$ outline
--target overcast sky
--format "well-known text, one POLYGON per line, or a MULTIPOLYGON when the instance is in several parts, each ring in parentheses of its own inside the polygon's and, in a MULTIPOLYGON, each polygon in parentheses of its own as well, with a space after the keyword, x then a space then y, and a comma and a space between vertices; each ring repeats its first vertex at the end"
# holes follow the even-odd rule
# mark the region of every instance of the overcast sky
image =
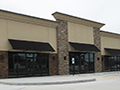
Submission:
POLYGON ((57 11, 60 12, 68 14, 79 17, 95 21, 100 22, 105 24, 107 24, 100 29, 102 30, 117 33, 119 33, 120 35, 120 0, 0 0, 0 9, 6 10, 9 11, 15 12, 32 16, 48 19, 53 20, 55 20, 51 14, 57 11))

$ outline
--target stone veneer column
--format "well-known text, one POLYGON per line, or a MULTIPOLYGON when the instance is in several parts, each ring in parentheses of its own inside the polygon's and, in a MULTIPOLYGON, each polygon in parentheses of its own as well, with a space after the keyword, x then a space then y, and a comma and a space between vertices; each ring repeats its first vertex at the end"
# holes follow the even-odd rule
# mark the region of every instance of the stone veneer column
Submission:
POLYGON ((0 78, 8 78, 8 52, 6 51, 0 51, 0 78), (3 55, 3 60, 1 60, 1 55, 3 55))
MULTIPOLYGON (((94 32, 93 30, 94 34, 94 44, 100 51, 101 49, 101 44, 100 33, 100 29, 95 27, 93 28, 94 32)), ((101 52, 97 52, 93 55, 96 55, 94 56, 95 60, 95 72, 101 72, 102 70, 102 65, 101 56, 101 52), (99 61, 98 59, 99 57, 99 61)))
POLYGON ((58 67, 57 54, 51 53, 49 55, 49 73, 50 77, 52 75, 57 75, 58 73, 58 67))
POLYGON ((57 20, 59 24, 57 28, 57 44, 58 58, 58 74, 61 75, 69 74, 69 58, 68 43, 68 26, 67 21, 57 19, 57 20), (66 60, 64 60, 64 57, 66 57, 66 60))

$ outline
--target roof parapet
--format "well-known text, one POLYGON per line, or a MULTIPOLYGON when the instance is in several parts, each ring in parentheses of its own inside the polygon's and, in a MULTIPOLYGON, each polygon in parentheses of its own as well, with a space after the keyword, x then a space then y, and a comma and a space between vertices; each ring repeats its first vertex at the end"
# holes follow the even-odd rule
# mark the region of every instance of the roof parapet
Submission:
POLYGON ((78 17, 66 14, 60 12, 56 12, 52 14, 56 20, 59 19, 64 20, 70 22, 77 23, 89 26, 96 27, 100 28, 106 24, 98 22, 97 22, 90 20, 78 17))
POLYGON ((21 22, 32 24, 45 26, 50 27, 55 27, 53 28, 57 27, 58 23, 59 22, 54 21, 41 18, 27 15, 17 13, 9 11, 1 10, 0 8, 0 18, 10 20, 21 22))

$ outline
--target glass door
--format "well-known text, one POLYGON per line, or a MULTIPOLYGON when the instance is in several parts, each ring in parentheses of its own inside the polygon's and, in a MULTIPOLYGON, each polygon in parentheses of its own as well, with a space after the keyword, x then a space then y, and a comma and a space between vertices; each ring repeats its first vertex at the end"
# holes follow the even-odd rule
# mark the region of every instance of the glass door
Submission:
POLYGON ((74 70, 75 74, 79 74, 80 72, 80 60, 79 53, 76 53, 75 55, 75 59, 74 70))
POLYGON ((80 56, 80 73, 85 73, 85 68, 86 70, 85 65, 85 58, 84 54, 81 53, 80 56))
POLYGON ((35 54, 34 61, 34 68, 35 76, 41 76, 42 75, 41 62, 40 64, 41 56, 40 58, 39 54, 35 54))
POLYGON ((120 71, 120 57, 118 57, 118 64, 117 62, 118 71, 120 71))
POLYGON ((70 70, 70 74, 79 74, 80 72, 80 68, 81 70, 80 65, 80 60, 79 53, 70 53, 70 57, 69 64, 70 65, 69 70, 70 70))
POLYGON ((34 69, 35 72, 35 76, 45 76, 49 75, 48 64, 48 54, 35 54, 34 61, 34 65, 35 71, 34 69))
POLYGON ((69 57, 70 55, 69 60, 69 66, 70 74, 75 74, 75 67, 72 60, 75 60, 75 54, 73 53, 69 53, 69 57))
POLYGON ((42 76, 46 76, 50 74, 47 72, 49 72, 48 67, 48 62, 49 64, 48 59, 48 54, 43 54, 45 55, 42 55, 41 65, 42 71, 42 76))
POLYGON ((74 74, 85 73, 93 73, 94 71, 94 54, 92 53, 84 53, 76 52, 73 52, 69 53, 70 58, 69 59, 69 66, 70 74, 74 74), (73 62, 74 59, 74 64, 73 62))
POLYGON ((90 73, 94 73, 94 54, 92 53, 88 54, 90 55, 89 58, 90 56, 89 61, 89 71, 90 73))
POLYGON ((17 77, 17 71, 18 73, 17 68, 17 54, 9 53, 9 57, 8 55, 9 59, 9 62, 8 60, 9 65, 8 69, 9 67, 9 77, 17 77))
POLYGON ((27 76, 33 76, 34 74, 34 67, 33 69, 34 65, 34 58, 33 54, 26 54, 26 58, 27 68, 27 76))
POLYGON ((17 73, 19 78, 20 77, 26 76, 26 58, 24 53, 18 53, 18 55, 16 59, 17 61, 15 64, 15 68, 16 68, 18 73, 17 73))

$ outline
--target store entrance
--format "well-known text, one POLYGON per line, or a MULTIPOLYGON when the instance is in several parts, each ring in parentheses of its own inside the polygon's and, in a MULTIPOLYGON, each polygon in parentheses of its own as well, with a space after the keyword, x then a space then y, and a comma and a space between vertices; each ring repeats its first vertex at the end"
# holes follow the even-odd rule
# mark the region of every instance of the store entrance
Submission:
POLYGON ((35 62, 33 55, 34 54, 27 54, 26 60, 27 68, 26 67, 27 71, 27 76, 34 76, 34 60, 35 62))
POLYGON ((120 71, 120 56, 106 56, 104 57, 105 59, 105 71, 109 72, 110 71, 120 71))
POLYGON ((49 75, 49 71, 48 68, 49 70, 48 63, 48 54, 42 53, 21 53, 9 52, 9 77, 24 77, 28 76, 26 77, 33 76, 45 76, 49 75))
POLYGON ((70 56, 69 61, 69 66, 70 74, 74 74, 87 73, 93 73, 94 71, 94 54, 92 53, 86 53, 74 52, 70 52, 69 55, 70 56))

